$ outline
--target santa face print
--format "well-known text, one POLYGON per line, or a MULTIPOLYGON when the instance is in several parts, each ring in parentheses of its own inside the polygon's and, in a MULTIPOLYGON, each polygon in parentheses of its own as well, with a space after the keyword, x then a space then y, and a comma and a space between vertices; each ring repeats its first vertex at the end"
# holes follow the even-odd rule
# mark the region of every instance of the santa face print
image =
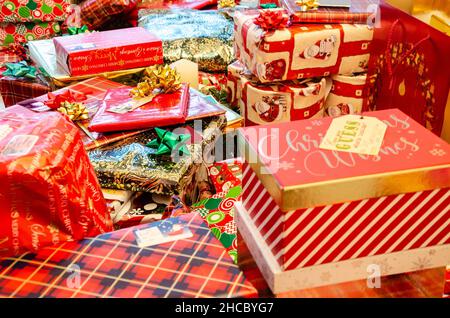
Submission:
POLYGON ((327 110, 329 116, 332 117, 336 117, 344 115, 353 114, 354 112, 354 107, 350 104, 345 103, 341 103, 335 106, 330 106, 327 110))
POLYGON ((283 96, 263 96, 262 100, 259 101, 252 105, 253 110, 254 110, 262 121, 267 122, 272 122, 281 117, 281 113, 286 111, 286 103, 282 97, 283 96))
POLYGON ((327 60, 332 54, 334 50, 337 39, 335 35, 331 35, 324 39, 318 41, 314 44, 310 46, 300 53, 300 58, 307 59, 316 59, 327 60))

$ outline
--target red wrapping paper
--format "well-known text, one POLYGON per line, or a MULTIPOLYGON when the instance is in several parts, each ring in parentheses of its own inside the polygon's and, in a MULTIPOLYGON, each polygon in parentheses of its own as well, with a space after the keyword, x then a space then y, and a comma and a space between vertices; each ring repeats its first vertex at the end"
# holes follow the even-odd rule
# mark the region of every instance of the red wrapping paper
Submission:
POLYGON ((98 29, 102 26, 107 22, 121 14, 125 14, 131 11, 136 5, 137 0, 86 0, 81 3, 79 8, 80 18, 81 20, 79 24, 88 26, 89 30, 94 30, 98 29))
POLYGON ((0 256, 15 255, 28 251, 36 252, 43 247, 66 241, 78 240, 88 236, 94 236, 112 230, 112 223, 95 174, 82 143, 78 129, 59 113, 44 113, 38 114, 19 106, 14 106, 3 111, 0 121, 0 194, 2 207, 0 211, 0 256))
POLYGON ((110 90, 107 92, 99 109, 94 117, 91 121, 89 127, 90 131, 105 132, 140 129, 165 126, 184 123, 187 115, 189 103, 189 86, 184 83, 181 89, 171 94, 159 94, 150 102, 132 111, 122 114, 115 113, 110 111, 113 108, 124 104, 134 99, 130 95, 131 88, 125 88, 110 90))
POLYGON ((4 105, 8 107, 28 99, 40 96, 49 92, 51 88, 40 80, 34 80, 4 76, 1 75, 1 73, 6 69, 0 67, 0 93, 3 99, 4 105))
POLYGON ((104 72, 144 67, 156 64, 161 64, 163 62, 162 49, 162 41, 151 33, 140 27, 131 28, 99 32, 86 33, 70 36, 66 36, 58 37, 53 39, 55 46, 58 64, 73 76, 96 74, 104 72))
POLYGON ((450 298, 450 265, 449 265, 447 266, 446 267, 445 277, 444 292, 444 298, 450 298))

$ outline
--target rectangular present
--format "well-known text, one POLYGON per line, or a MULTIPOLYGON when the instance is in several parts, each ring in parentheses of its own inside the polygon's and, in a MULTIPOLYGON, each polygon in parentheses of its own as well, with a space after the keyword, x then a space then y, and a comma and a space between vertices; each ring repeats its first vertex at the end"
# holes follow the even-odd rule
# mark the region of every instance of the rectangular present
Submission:
POLYGON ((11 22, 15 23, 20 22, 31 22, 54 21, 58 21, 62 22, 65 21, 70 10, 70 0, 53 0, 49 2, 44 0, 26 1, 7 1, 3 1, 0 13, 0 22, 11 22))
POLYGON ((12 106, 0 112, 0 194, 2 206, 0 210, 0 256, 17 255, 30 251, 35 252, 44 247, 66 241, 78 240, 88 236, 94 236, 112 230, 112 223, 97 179, 82 143, 78 129, 59 113, 36 113, 19 106, 12 106))
POLYGON ((53 37, 57 35, 61 32, 61 27, 59 22, 41 22, 19 23, 14 23, 0 22, 0 29, 4 32, 0 32, 0 46, 6 46, 11 43, 22 44, 26 43, 30 41, 49 38, 53 37))
POLYGON ((97 30, 103 26, 108 22, 112 20, 120 20, 122 19, 121 15, 129 13, 137 4, 138 0, 130 0, 126 1, 122 0, 84 0, 79 6, 80 22, 79 20, 80 25, 85 25, 91 30, 97 30))
POLYGON ((4 103, 6 107, 11 106, 28 99, 40 96, 47 93, 51 91, 51 89, 49 85, 39 78, 33 79, 18 78, 6 76, 1 75, 3 68, 0 67, 0 94, 3 98, 4 103))
POLYGON ((299 290, 343 283, 353 281, 364 281, 359 285, 364 288, 376 287, 377 278, 444 266, 449 261, 450 249, 450 244, 397 252, 381 255, 377 255, 295 269, 285 270, 280 266, 260 232, 248 215, 248 211, 238 202, 235 211, 235 218, 240 238, 238 245, 239 265, 253 285, 257 286, 259 291, 265 290, 268 286, 275 295, 299 290), (246 258, 241 260, 241 255, 246 258))
POLYGON ((76 242, 65 243, 56 247, 47 248, 36 254, 30 254, 15 258, 5 258, 0 261, 0 296, 5 297, 43 297, 110 298, 114 297, 125 298, 161 298, 200 297, 205 298, 258 297, 257 291, 227 255, 225 249, 209 230, 199 214, 190 214, 154 223, 121 230, 76 242), (174 240, 146 247, 139 246, 137 241, 138 233, 154 232, 160 237, 174 236, 174 240), (184 237, 176 236, 181 229, 188 234, 184 237))
POLYGON ((46 80, 54 90, 78 83, 89 78, 101 76, 116 82, 131 86, 136 86, 142 75, 144 68, 137 68, 121 70, 114 70, 107 72, 103 72, 96 74, 73 76, 57 63, 56 53, 54 43, 50 38, 45 40, 37 40, 28 42, 30 57, 36 65, 42 69, 46 80))
POLYGON ((57 37, 53 39, 55 46, 57 61, 61 66, 73 76, 93 74, 115 70, 121 70, 148 66, 162 63, 162 42, 158 37, 142 28, 131 28, 107 31, 78 34, 79 35, 57 37))
POLYGON ((162 39, 163 45, 164 63, 171 63, 183 59, 187 59, 199 64, 199 71, 216 72, 226 71, 228 65, 234 60, 233 45, 233 22, 216 10, 192 10, 185 9, 181 10, 139 10, 139 25, 162 39))
POLYGON ((332 75, 331 77, 332 85, 331 90, 326 99, 325 104, 325 109, 326 115, 333 117, 349 114, 360 114, 362 111, 368 97, 367 75, 365 72, 360 74, 355 74, 350 76, 342 75, 332 75))
MULTIPOLYGON (((345 23, 354 24, 352 23, 364 24, 373 23, 371 19, 376 16, 379 0, 348 0, 344 1, 340 0, 326 0, 316 1, 318 4, 318 8, 314 8, 308 9, 308 6, 302 5, 302 1, 294 0, 280 0, 282 5, 288 12, 291 18, 292 23, 345 23)), ((303 1, 306 3, 312 1, 303 1)))
POLYGON ((370 55, 370 49, 374 30, 365 25, 357 24, 310 24, 294 25, 274 31, 263 31, 253 20, 258 17, 258 13, 250 12, 246 13, 236 12, 234 17, 235 27, 235 49, 237 58, 262 82, 270 82, 295 79, 327 76, 331 74, 341 74, 345 75, 365 71, 370 55))
POLYGON ((243 205, 282 269, 287 270, 303 268, 373 256, 450 244, 449 220, 450 210, 450 146, 397 109, 385 111, 363 113, 361 124, 378 119, 387 126, 379 153, 371 155, 324 149, 320 148, 321 142, 334 119, 307 120, 268 126, 244 128, 240 130, 242 151, 246 159, 243 175, 243 205))

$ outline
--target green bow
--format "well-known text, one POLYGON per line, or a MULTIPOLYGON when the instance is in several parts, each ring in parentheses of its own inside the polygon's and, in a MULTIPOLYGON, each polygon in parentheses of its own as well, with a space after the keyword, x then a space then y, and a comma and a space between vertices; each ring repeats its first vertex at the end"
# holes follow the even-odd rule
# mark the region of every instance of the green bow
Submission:
POLYGON ((178 145, 183 144, 177 148, 180 154, 182 153, 187 155, 191 154, 190 153, 185 143, 191 138, 190 134, 180 134, 178 135, 169 131, 159 128, 155 128, 158 137, 150 141, 146 146, 152 148, 157 148, 156 155, 172 154, 171 153, 178 145))
POLYGON ((264 4, 260 4, 260 6, 263 10, 264 9, 278 8, 278 6, 274 3, 266 3, 264 4))
POLYGON ((8 69, 1 74, 5 76, 18 77, 16 78, 23 77, 33 79, 37 78, 36 77, 36 68, 32 66, 29 66, 26 61, 20 61, 22 62, 12 63, 6 63, 6 68, 8 69))
POLYGON ((67 31, 68 33, 68 35, 73 35, 85 33, 90 31, 86 25, 81 26, 83 27, 68 27, 67 31))

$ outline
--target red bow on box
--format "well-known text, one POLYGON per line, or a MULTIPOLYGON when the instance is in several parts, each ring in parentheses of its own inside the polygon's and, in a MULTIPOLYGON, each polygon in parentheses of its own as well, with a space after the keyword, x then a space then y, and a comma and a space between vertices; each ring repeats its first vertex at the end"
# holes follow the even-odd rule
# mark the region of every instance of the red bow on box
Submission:
POLYGON ((49 92, 48 95, 48 100, 44 102, 45 105, 52 109, 57 109, 62 106, 60 105, 65 102, 73 103, 77 102, 81 102, 87 99, 86 94, 82 93, 75 92, 70 90, 67 90, 60 94, 56 94, 49 92))
POLYGON ((289 19, 287 15, 285 15, 283 11, 279 10, 262 10, 259 15, 259 16, 254 19, 254 23, 260 27, 265 31, 276 30, 284 28, 288 25, 289 19))

